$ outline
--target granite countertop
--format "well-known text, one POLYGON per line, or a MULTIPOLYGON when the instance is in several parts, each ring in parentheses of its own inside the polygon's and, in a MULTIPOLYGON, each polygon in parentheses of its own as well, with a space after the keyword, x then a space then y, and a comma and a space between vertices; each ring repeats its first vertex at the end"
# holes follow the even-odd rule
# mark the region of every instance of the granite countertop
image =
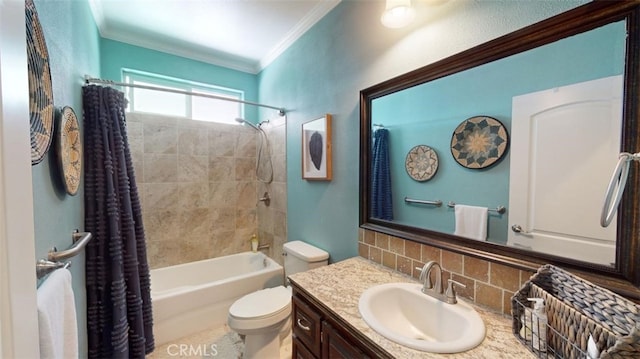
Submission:
POLYGON ((419 283, 412 278, 360 257, 356 257, 305 272, 293 274, 288 278, 296 284, 321 302, 335 314, 362 333, 372 341, 397 358, 456 358, 467 359, 490 358, 536 358, 533 354, 513 336, 510 318, 465 301, 473 306, 483 319, 486 329, 486 338, 478 347, 465 352, 453 354, 438 354, 423 352, 406 347, 391 341, 378 334, 366 324, 359 314, 358 303, 360 295, 370 287, 385 283, 398 282, 419 283))

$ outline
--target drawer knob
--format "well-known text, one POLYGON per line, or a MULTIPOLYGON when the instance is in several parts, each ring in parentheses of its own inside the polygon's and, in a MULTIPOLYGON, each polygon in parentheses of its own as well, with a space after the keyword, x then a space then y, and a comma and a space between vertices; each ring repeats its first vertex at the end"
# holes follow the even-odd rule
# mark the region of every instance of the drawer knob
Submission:
POLYGON ((304 325, 301 318, 298 318, 297 321, 297 326, 302 329, 306 331, 310 331, 311 329, 308 325, 304 325))

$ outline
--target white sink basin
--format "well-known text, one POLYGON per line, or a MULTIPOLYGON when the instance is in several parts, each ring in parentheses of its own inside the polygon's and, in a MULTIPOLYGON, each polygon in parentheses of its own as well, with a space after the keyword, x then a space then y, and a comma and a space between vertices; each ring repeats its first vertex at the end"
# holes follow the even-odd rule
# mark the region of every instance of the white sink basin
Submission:
POLYGON ((448 304, 425 294, 421 292, 422 285, 407 283, 390 283, 372 287, 363 292, 359 301, 359 310, 365 322, 374 330, 388 339, 402 345, 418 350, 435 353, 455 353, 464 351, 474 348, 484 340, 485 334, 485 326, 479 314, 469 305, 459 300, 457 304, 448 304))

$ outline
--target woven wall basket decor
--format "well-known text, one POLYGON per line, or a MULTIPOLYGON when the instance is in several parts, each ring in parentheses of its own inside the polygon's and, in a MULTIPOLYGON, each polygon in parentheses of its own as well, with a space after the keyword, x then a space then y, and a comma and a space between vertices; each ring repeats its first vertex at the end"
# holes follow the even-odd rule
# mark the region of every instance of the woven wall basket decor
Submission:
POLYGON ((78 120, 74 111, 71 107, 66 106, 56 112, 57 117, 56 134, 56 143, 55 148, 62 177, 66 192, 71 195, 76 195, 80 184, 82 168, 82 146, 78 120))
POLYGON ((39 22, 35 6, 32 0, 26 0, 25 4, 28 66, 30 124, 31 142, 31 159, 32 165, 40 163, 51 145, 54 120, 54 107, 52 85, 48 53, 42 28, 39 22))

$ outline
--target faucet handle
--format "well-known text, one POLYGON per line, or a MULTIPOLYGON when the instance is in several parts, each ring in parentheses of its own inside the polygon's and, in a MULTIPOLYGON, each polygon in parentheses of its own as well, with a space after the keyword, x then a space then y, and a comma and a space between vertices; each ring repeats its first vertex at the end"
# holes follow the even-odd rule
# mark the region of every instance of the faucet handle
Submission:
POLYGON ((448 286, 445 294, 447 299, 447 303, 452 304, 456 304, 457 302, 456 293, 454 285, 457 285, 466 288, 466 285, 452 279, 448 279, 448 286))

